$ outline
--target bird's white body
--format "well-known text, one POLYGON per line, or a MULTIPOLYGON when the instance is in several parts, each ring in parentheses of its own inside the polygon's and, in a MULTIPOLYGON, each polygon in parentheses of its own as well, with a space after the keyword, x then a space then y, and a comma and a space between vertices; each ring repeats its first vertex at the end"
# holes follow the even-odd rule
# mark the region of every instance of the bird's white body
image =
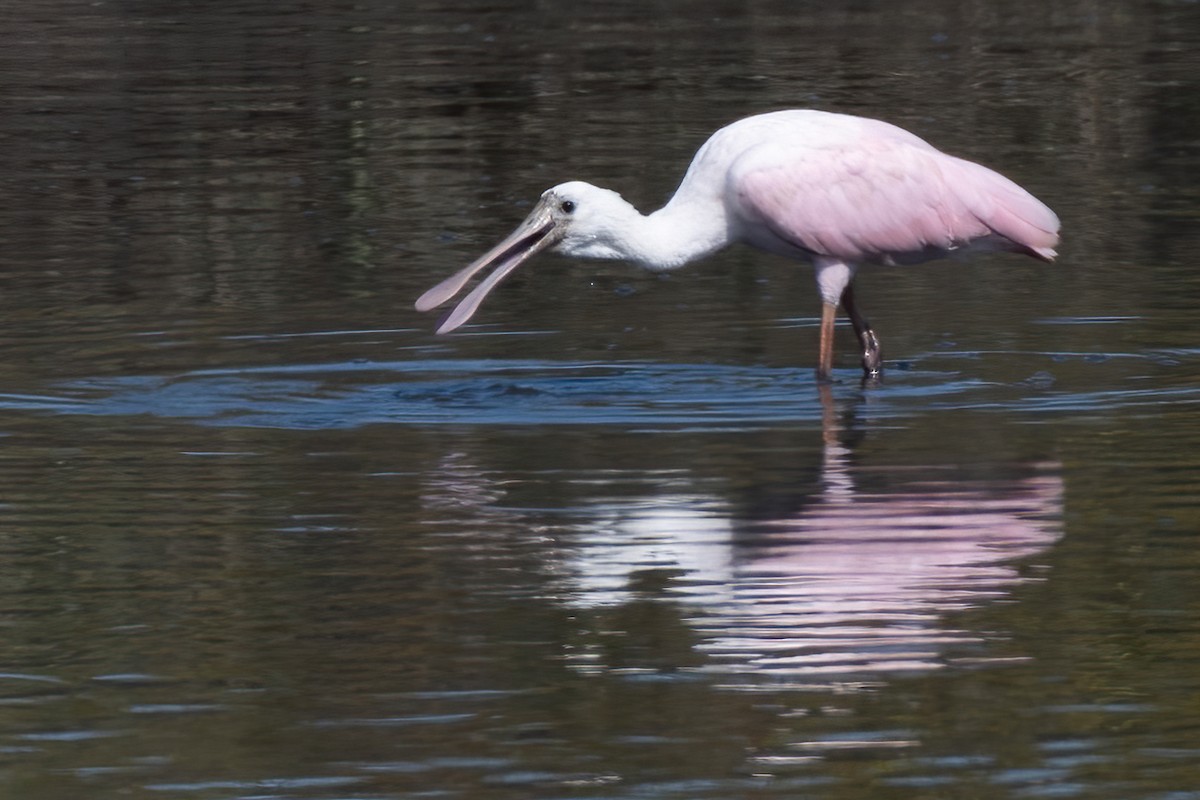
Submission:
POLYGON ((831 360, 833 315, 839 303, 846 307, 864 348, 864 369, 878 372, 878 341, 854 305, 851 287, 858 264, 914 264, 959 250, 984 248, 1014 250, 1048 261, 1054 258, 1060 222, 1051 210, 1012 181, 983 166, 943 153, 913 134, 883 121, 813 110, 789 110, 748 117, 716 131, 697 152, 675 194, 663 208, 644 216, 615 192, 575 180, 546 190, 536 208, 514 234, 473 264, 427 292, 416 304, 423 311, 449 299, 481 268, 500 261, 501 266, 455 309, 439 330, 445 333, 466 321, 497 282, 534 252, 547 248, 575 257, 628 260, 655 272, 675 269, 737 242, 813 263, 825 308, 819 374, 827 379, 831 360))

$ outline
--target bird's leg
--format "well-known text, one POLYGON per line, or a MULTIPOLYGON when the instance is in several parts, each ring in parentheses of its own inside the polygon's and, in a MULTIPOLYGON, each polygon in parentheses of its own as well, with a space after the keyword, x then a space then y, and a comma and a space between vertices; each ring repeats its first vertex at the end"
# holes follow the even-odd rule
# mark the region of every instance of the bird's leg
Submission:
POLYGON ((817 381, 821 383, 829 383, 832 379, 832 371, 834 340, 834 331, 837 309, 837 304, 823 303, 822 316, 820 328, 819 353, 818 364, 816 375, 817 381))
POLYGON ((878 377, 881 373, 882 365, 881 347, 878 338, 867 320, 860 312, 855 301, 852 282, 846 286, 842 294, 841 302, 849 317, 862 349, 862 365, 865 377, 870 378, 878 377))

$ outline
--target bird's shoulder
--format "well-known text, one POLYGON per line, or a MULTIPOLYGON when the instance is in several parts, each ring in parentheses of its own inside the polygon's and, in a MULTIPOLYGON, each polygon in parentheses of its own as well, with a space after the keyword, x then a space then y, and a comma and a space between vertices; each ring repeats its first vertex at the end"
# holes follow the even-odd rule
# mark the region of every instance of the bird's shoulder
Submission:
POLYGON ((789 171, 799 178, 808 175, 815 182, 835 181, 870 172, 878 173, 876 179, 900 175, 906 170, 926 169, 929 160, 939 155, 938 151, 922 139, 900 128, 878 120, 821 112, 779 112, 743 120, 717 132, 711 141, 714 151, 725 154, 728 177, 734 181, 761 170, 789 171))
POLYGON ((738 220, 753 242, 763 238, 763 230, 792 246, 813 253, 855 260, 918 260, 966 245, 977 238, 993 236, 1014 243, 1043 258, 1051 258, 1057 241, 1058 219, 1046 206, 1009 179, 981 165, 943 153, 914 134, 883 121, 822 112, 780 112, 748 118, 719 131, 713 138, 714 153, 725 157, 722 196, 732 218, 738 220))
POLYGON ((854 118, 780 120, 782 135, 764 137, 733 160, 727 173, 726 195, 736 216, 753 230, 768 229, 781 239, 810 252, 850 259, 878 258, 890 253, 922 251, 930 247, 947 247, 957 236, 977 236, 983 231, 948 187, 943 167, 948 157, 910 133, 885 123, 854 118))

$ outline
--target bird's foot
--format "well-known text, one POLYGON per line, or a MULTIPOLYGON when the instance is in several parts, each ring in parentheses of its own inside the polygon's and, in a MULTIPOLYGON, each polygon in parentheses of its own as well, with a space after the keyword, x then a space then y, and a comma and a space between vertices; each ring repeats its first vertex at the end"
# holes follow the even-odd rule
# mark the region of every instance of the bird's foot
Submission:
POLYGON ((861 343, 863 348, 862 365, 864 372, 864 378, 878 379, 882 374, 882 356, 880 343, 874 331, 868 328, 861 332, 861 343))

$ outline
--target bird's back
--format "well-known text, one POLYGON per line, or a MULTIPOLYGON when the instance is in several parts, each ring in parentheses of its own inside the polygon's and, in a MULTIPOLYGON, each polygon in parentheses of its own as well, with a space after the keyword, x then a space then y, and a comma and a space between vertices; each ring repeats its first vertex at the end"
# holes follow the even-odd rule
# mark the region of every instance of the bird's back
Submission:
POLYGON ((936 257, 960 248, 985 246, 1016 250, 1047 260, 1054 258, 1059 220, 1049 208, 1012 181, 984 166, 943 153, 909 131, 882 121, 812 110, 789 110, 754 116, 733 123, 715 132, 696 155, 675 197, 722 199, 734 237, 774 252, 862 261, 909 263, 936 257))

